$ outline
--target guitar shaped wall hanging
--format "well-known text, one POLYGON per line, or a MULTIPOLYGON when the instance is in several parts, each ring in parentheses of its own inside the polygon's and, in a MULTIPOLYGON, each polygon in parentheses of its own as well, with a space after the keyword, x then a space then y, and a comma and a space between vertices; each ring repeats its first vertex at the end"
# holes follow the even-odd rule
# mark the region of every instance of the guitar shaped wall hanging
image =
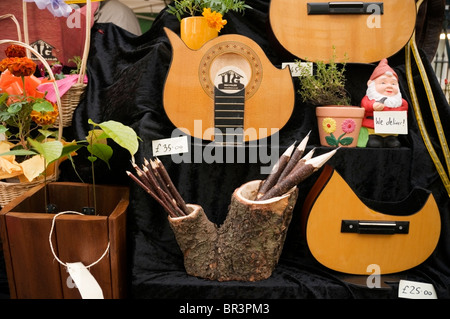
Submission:
POLYGON ((260 47, 252 40, 247 37, 235 34, 223 35, 211 40, 197 50, 190 50, 171 29, 164 28, 173 49, 172 59, 164 87, 163 98, 164 109, 172 123, 186 134, 202 139, 230 145, 241 144, 245 142, 265 138, 279 131, 288 121, 292 113, 295 101, 295 91, 289 68, 280 70, 271 64, 260 47))
POLYGON ((422 189, 414 189, 406 199, 389 205, 389 214, 381 213, 366 206, 357 196, 341 176, 330 165, 325 165, 321 174, 305 200, 302 213, 308 247, 315 259, 328 268, 341 272, 357 275, 368 275, 368 266, 375 264, 379 266, 381 274, 387 274, 405 271, 422 263, 432 254, 439 240, 441 225, 439 210, 432 194, 422 189))
POLYGON ((271 0, 269 12, 271 26, 276 37, 282 46, 297 57, 306 60, 327 62, 333 54, 333 45, 336 49, 336 62, 342 62, 346 54, 347 62, 366 63, 374 62, 393 55, 405 46, 412 35, 415 27, 416 15, 415 0, 395 0, 371 2, 353 1, 341 1, 315 0, 311 1, 299 0, 271 0))

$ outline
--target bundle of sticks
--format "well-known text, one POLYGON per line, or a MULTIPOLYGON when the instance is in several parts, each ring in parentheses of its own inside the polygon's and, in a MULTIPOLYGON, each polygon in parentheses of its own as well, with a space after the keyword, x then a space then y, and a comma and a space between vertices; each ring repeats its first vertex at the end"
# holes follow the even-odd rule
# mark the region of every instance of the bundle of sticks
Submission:
POLYGON ((302 158, 309 138, 309 132, 306 137, 295 147, 296 142, 293 143, 282 155, 272 169, 270 173, 265 180, 263 180, 256 196, 256 200, 260 201, 283 195, 292 188, 300 183, 310 176, 320 168, 336 153, 337 149, 331 151, 313 158, 313 156, 315 149, 313 149, 302 158))
MULTIPOLYGON (((335 149, 319 156, 313 157, 315 149, 313 149, 307 154, 303 156, 309 137, 309 133, 296 148, 296 141, 284 152, 272 169, 270 174, 261 184, 255 200, 260 201, 283 195, 292 188, 300 183, 314 173, 336 153, 337 149, 335 149)), ((163 207, 170 217, 174 218, 189 215, 190 211, 185 202, 174 185, 166 169, 161 161, 157 158, 150 160, 144 159, 144 164, 140 167, 134 163, 131 163, 136 171, 136 175, 128 171, 126 173, 132 180, 149 194, 163 207)))
POLYGON ((126 173, 132 180, 149 194, 161 205, 168 214, 172 218, 190 215, 190 211, 185 202, 174 185, 163 163, 157 158, 150 160, 144 159, 144 164, 140 167, 134 163, 131 163, 136 171, 137 176, 128 171, 126 173))

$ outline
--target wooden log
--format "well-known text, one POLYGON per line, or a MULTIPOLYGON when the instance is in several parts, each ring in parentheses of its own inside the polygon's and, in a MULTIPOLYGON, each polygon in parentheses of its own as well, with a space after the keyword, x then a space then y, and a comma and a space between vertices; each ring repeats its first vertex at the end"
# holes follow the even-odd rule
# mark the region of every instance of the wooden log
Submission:
POLYGON ((200 206, 188 204, 192 211, 188 216, 175 218, 168 218, 180 248, 183 253, 186 272, 191 275, 213 280, 222 281, 238 280, 243 281, 254 281, 266 279, 270 277, 279 259, 298 194, 297 187, 293 188, 285 195, 265 201, 254 201, 261 181, 251 181, 236 189, 232 196, 229 211, 226 219, 220 228, 208 220, 200 206))

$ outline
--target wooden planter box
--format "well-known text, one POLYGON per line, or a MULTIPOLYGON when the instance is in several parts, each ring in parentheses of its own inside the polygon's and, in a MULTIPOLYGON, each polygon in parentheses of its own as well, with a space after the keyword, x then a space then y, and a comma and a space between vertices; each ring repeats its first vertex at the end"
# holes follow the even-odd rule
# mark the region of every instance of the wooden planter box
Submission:
MULTIPOLYGON (((49 237, 54 214, 45 213, 44 184, 32 189, 8 204, 0 212, 0 228, 8 280, 11 298, 56 298, 75 299, 82 297, 74 285, 65 267, 56 260, 49 245, 49 237)), ((52 236, 52 244, 58 258, 64 263, 81 262, 86 266, 98 260, 106 250, 109 241, 110 245, 109 252, 98 263, 91 267, 90 271, 101 287, 105 298, 125 298, 126 286, 126 212, 129 202, 129 188, 120 186, 97 186, 96 192, 97 204, 97 215, 62 214, 56 218, 52 236)), ((92 207, 92 185, 80 183, 55 182, 47 184, 48 198, 47 203, 56 204, 56 213, 68 211, 83 212, 83 207, 92 207)))

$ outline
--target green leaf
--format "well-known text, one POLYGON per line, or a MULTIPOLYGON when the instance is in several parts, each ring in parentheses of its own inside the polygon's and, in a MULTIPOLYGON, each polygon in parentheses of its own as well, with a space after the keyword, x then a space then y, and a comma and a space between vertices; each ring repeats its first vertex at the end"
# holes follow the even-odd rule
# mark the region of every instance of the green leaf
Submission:
POLYGON ((0 95, 0 104, 4 103, 7 99, 9 95, 6 93, 4 93, 0 95))
POLYGON ((338 144, 336 139, 333 135, 331 136, 326 136, 325 139, 327 143, 331 146, 338 146, 338 144))
POLYGON ((4 127, 6 126, 0 125, 0 134, 4 133, 8 131, 8 128, 4 127))
POLYGON ((20 149, 16 150, 11 150, 7 152, 1 153, 0 156, 12 155, 21 156, 33 155, 37 155, 39 153, 30 150, 20 149))
POLYGON ((108 145, 99 143, 95 143, 97 144, 88 145, 87 148, 90 153, 104 161, 108 166, 109 168, 109 159, 113 156, 113 152, 112 148, 108 145))
POLYGON ((10 105, 7 110, 9 112, 7 113, 14 114, 20 112, 24 103, 25 102, 18 102, 10 105))
POLYGON ((110 120, 97 125, 108 135, 108 137, 112 139, 119 145, 124 148, 128 150, 132 156, 138 151, 139 145, 137 135, 135 131, 131 128, 122 124, 122 123, 110 120))
POLYGON ((46 161, 47 165, 56 160, 60 158, 62 153, 63 148, 63 144, 59 141, 52 141, 44 143, 41 143, 37 141, 30 139, 28 139, 28 141, 33 148, 40 154, 43 156, 46 161))
POLYGON ((354 139, 351 137, 344 137, 346 138, 342 138, 340 141, 341 144, 345 146, 348 145, 350 145, 353 141, 354 139))
POLYGON ((44 101, 38 102, 33 104, 33 109, 34 111, 43 112, 53 112, 54 110, 53 106, 49 101, 45 100, 44 101))

